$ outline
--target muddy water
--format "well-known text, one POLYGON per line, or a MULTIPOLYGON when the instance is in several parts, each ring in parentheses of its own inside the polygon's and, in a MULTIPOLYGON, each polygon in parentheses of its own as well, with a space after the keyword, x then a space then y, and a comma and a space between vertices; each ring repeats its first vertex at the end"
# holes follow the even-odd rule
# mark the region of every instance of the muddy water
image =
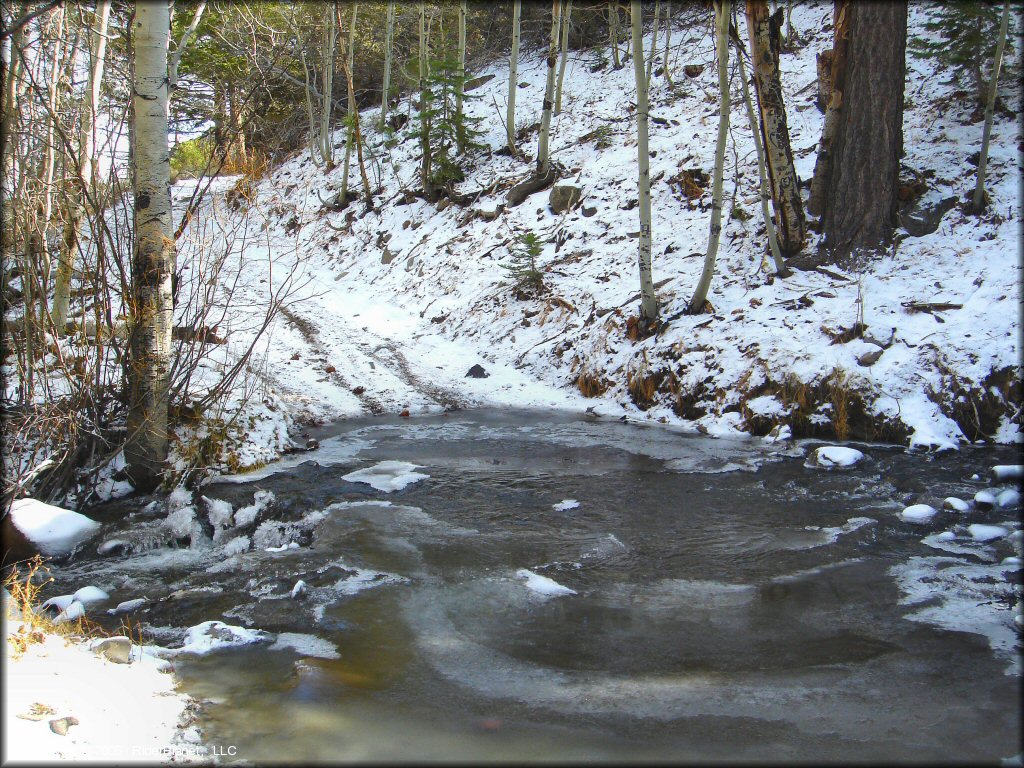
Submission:
MULTIPOLYGON (((271 490, 277 499, 259 518, 279 522, 277 543, 298 542, 300 547, 269 553, 257 534, 250 550, 225 556, 223 542, 176 549, 163 547, 105 558, 90 553, 56 573, 59 583, 98 583, 118 601, 145 595, 155 601, 139 618, 157 643, 179 644, 185 627, 210 619, 282 633, 312 635, 298 649, 262 644, 176 660, 183 690, 203 701, 198 722, 207 743, 236 746, 239 759, 258 761, 415 760, 996 760, 1020 752, 1020 680, 1011 608, 1021 572, 1011 561, 1021 538, 976 544, 964 531, 965 523, 988 522, 1019 529, 1018 509, 939 514, 928 526, 909 525, 895 516, 909 502, 940 504, 945 496, 968 498, 987 486, 991 465, 1017 461, 1010 450, 989 449, 926 457, 883 446, 860 446, 867 458, 855 468, 828 471, 804 466, 812 443, 780 448, 756 440, 728 441, 566 415, 478 412, 409 420, 361 419, 321 431, 322 448, 240 482, 211 483, 202 493, 240 507, 252 503, 255 490, 271 490), (341 477, 385 459, 412 462, 429 478, 388 494, 341 477), (527 590, 523 567, 577 592, 550 597, 527 590), (927 535, 947 530, 957 536, 943 548, 927 535), (310 588, 301 600, 288 594, 300 577, 310 588), (579 502, 573 509, 555 509, 566 498, 579 502)), ((103 538, 127 538, 155 523, 127 499, 107 510, 109 520, 135 509, 134 520, 107 523, 103 538)))

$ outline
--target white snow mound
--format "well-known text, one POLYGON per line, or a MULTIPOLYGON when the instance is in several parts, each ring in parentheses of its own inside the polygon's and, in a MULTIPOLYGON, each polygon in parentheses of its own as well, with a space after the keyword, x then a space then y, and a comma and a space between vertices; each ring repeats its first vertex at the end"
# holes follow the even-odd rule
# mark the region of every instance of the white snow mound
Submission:
POLYGON ((1001 538, 1007 535, 1008 530, 1002 526, 979 524, 970 524, 967 529, 972 538, 978 541, 990 541, 1001 538))
POLYGON ((922 524, 926 523, 936 514, 937 510, 929 505, 925 504, 916 504, 907 507, 899 514, 900 518, 905 521, 916 524, 922 524))
POLYGON ((861 451, 851 448, 839 446, 823 446, 816 449, 813 455, 813 464, 822 467, 843 467, 854 466, 863 459, 864 455, 861 451))
POLYGON ((556 511, 567 511, 571 509, 578 508, 580 505, 576 499, 564 499, 559 503, 552 505, 552 509, 556 511))
POLYGON ((352 472, 343 476, 342 479, 352 482, 365 483, 380 491, 389 492, 402 489, 413 483, 427 479, 429 475, 412 471, 420 467, 409 462, 393 461, 384 461, 373 466, 352 472))
POLYGON ((516 571, 516 576, 526 580, 526 587, 533 592, 545 596, 552 596, 575 595, 576 591, 562 585, 547 577, 535 573, 527 569, 521 568, 516 571))
POLYGON ((99 531, 100 524, 82 514, 55 506, 30 498, 15 500, 10 509, 11 522, 46 557, 57 557, 69 554, 99 531))

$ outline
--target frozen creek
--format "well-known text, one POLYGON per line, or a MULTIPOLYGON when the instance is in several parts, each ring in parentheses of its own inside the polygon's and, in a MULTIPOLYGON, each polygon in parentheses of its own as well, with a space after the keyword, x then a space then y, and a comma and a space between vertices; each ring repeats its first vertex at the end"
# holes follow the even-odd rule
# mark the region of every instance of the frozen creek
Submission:
POLYGON ((478 411, 410 419, 367 418, 323 428, 320 448, 244 478, 208 484, 201 493, 243 510, 259 491, 273 491, 275 501, 255 513, 265 535, 231 545, 231 530, 195 547, 144 549, 138 532, 150 524, 138 500, 122 499, 90 513, 105 525, 100 538, 70 564, 54 569, 58 589, 93 583, 111 593, 111 604, 145 596, 150 603, 133 617, 163 646, 181 645, 186 628, 213 619, 273 633, 267 642, 175 658, 181 689, 202 701, 198 723, 207 743, 236 746, 235 759, 255 761, 490 759, 517 760, 998 760, 1020 752, 1020 671, 1013 608, 1020 586, 1019 506, 962 512, 941 509, 945 497, 971 500, 980 489, 1012 487, 991 479, 990 467, 1019 461, 1010 447, 925 456, 886 446, 857 446, 865 455, 854 467, 808 467, 814 446, 717 439, 564 414, 478 411), (906 522, 899 512, 920 502, 939 509, 925 524, 906 522), (99 556, 95 543, 119 539, 136 543, 127 553, 99 556), (970 535, 970 525, 1001 525, 1009 535, 982 541, 970 535), (281 535, 270 546, 268 519, 281 535))

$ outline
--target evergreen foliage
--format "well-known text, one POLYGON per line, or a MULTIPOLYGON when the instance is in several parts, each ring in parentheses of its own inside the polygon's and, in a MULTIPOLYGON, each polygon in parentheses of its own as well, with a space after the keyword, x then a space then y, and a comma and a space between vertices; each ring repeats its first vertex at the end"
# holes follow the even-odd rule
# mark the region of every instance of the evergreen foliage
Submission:
MULTIPOLYGON (((966 77, 974 91, 974 101, 979 106, 983 106, 989 87, 990 67, 998 36, 1002 4, 958 1, 936 6, 934 17, 924 24, 924 28, 935 35, 928 38, 914 35, 907 41, 910 54, 919 59, 934 58, 951 72, 951 82, 964 82, 966 77)), ((1007 40, 1007 51, 1012 50, 1011 35, 1007 40)))
POLYGON ((514 280, 514 287, 517 293, 532 295, 540 294, 545 288, 542 274, 537 265, 537 261, 542 251, 542 242, 535 232, 523 232, 518 234, 515 241, 510 247, 510 258, 508 263, 502 266, 514 280))
POLYGON ((426 104, 421 104, 411 136, 421 141, 425 132, 431 155, 431 182, 440 188, 464 180, 466 174, 456 153, 460 140, 467 153, 486 147, 477 140, 484 132, 476 126, 482 119, 468 116, 465 111, 465 103, 478 96, 464 92, 463 101, 464 107, 461 115, 456 108, 456 93, 468 79, 464 73, 460 73, 459 61, 453 56, 446 56, 431 61, 429 74, 426 80, 426 104))

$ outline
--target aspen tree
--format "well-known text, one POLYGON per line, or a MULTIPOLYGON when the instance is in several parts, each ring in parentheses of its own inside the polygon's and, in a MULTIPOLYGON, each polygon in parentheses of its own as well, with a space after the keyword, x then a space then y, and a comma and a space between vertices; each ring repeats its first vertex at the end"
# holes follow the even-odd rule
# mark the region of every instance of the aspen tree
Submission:
POLYGON ((719 122, 712 185, 712 204, 709 240, 702 272, 696 289, 687 309, 689 314, 700 314, 704 309, 707 295, 714 272, 722 226, 722 194, 725 152, 728 134, 730 101, 728 75, 729 24, 731 3, 727 0, 715 0, 715 34, 719 81, 719 122))
POLYGON ((567 61, 568 39, 572 4, 572 0, 564 0, 564 7, 563 16, 561 24, 561 46, 559 70, 557 79, 556 94, 553 114, 557 116, 561 111, 563 84, 567 61))
MULTIPOLYGON (((343 201, 347 201, 348 197, 349 173, 353 143, 356 139, 356 128, 355 123, 358 119, 358 111, 355 101, 354 89, 352 84, 351 73, 354 63, 354 51, 355 29, 357 17, 358 2, 352 3, 352 9, 345 61, 347 88, 347 112, 346 143, 342 174, 342 183, 341 196, 343 201)), ((340 29, 340 8, 336 6, 338 18, 336 24, 340 29)))
POLYGON ((561 9, 561 0, 552 0, 552 23, 546 62, 547 66, 547 75, 538 143, 538 148, 536 164, 537 169, 536 176, 542 178, 547 176, 550 169, 549 146, 550 129, 553 106, 554 90, 560 27, 561 9))
POLYGON ((609 0, 608 5, 609 27, 609 36, 612 53, 614 69, 619 70, 622 66, 619 55, 619 4, 618 0, 609 0))
POLYGON ((95 160, 95 129, 98 105, 103 76, 107 41, 107 30, 111 5, 109 0, 101 0, 96 7, 91 33, 90 54, 91 64, 85 94, 85 102, 80 116, 77 167, 78 189, 72 189, 69 194, 68 214, 61 242, 55 279, 51 318, 57 336, 64 335, 68 308, 70 283, 81 224, 85 211, 83 203, 89 204, 88 197, 95 197, 95 180, 93 171, 95 160))
POLYGON ((1005 2, 1000 26, 999 37, 997 43, 989 92, 985 110, 985 114, 982 144, 979 156, 976 185, 972 198, 972 208, 975 213, 981 213, 986 205, 985 177, 986 177, 988 154, 994 111, 998 88, 998 80, 1001 68, 1008 28, 1009 10, 1009 2, 1005 2))
POLYGON ((385 42, 385 54, 382 89, 382 99, 380 119, 378 125, 380 131, 385 130, 389 96, 392 60, 392 52, 394 32, 395 0, 388 0, 387 7, 385 42))
POLYGON ((456 140, 457 150, 459 154, 465 153, 465 133, 462 127, 463 101, 466 70, 465 66, 466 52, 466 28, 467 0, 460 0, 458 16, 458 72, 455 87, 455 95, 457 122, 456 140))
POLYGON ((646 69, 646 80, 649 88, 653 72, 654 61, 657 54, 657 49, 658 31, 660 12, 660 0, 656 0, 653 14, 652 37, 652 46, 646 69))
POLYGON ((422 154, 420 171, 423 194, 428 199, 432 200, 434 196, 433 185, 431 179, 431 156, 429 140, 430 134, 429 108, 430 94, 428 83, 428 48, 425 1, 419 3, 419 67, 420 111, 423 116, 420 127, 421 133, 421 150, 422 154))
POLYGON ((170 192, 170 169, 168 145, 168 79, 169 10, 167 2, 140 2, 135 5, 133 36, 134 71, 133 94, 134 124, 132 153, 134 192, 135 239, 132 262, 132 292, 129 298, 128 433, 125 451, 129 477, 136 489, 150 490, 158 483, 168 449, 168 394, 173 314, 172 301, 172 279, 176 265, 170 192))
POLYGON ((510 151, 514 154, 516 153, 515 138, 515 105, 516 91, 518 86, 517 79, 517 73, 520 39, 520 21, 522 0, 513 0, 512 48, 509 63, 509 90, 507 104, 506 119, 507 141, 510 151))
POLYGON ((638 259, 641 295, 640 318, 648 324, 658 318, 658 307, 652 276, 652 234, 650 180, 648 138, 648 119, 649 113, 648 84, 643 53, 642 9, 640 0, 631 0, 630 6, 632 35, 634 55, 634 70, 637 93, 636 98, 638 170, 638 180, 640 231, 638 250, 638 259))
POLYGON ((665 11, 665 40, 663 64, 663 76, 670 87, 674 84, 670 73, 669 62, 672 26, 672 5, 671 0, 667 0, 665 11))
POLYGON ((333 103, 332 99, 335 51, 337 40, 337 27, 335 17, 335 1, 325 5, 326 25, 325 41, 323 49, 323 87, 319 134, 320 144, 320 154, 326 166, 330 168, 334 166, 333 145, 331 133, 331 119, 333 103))

